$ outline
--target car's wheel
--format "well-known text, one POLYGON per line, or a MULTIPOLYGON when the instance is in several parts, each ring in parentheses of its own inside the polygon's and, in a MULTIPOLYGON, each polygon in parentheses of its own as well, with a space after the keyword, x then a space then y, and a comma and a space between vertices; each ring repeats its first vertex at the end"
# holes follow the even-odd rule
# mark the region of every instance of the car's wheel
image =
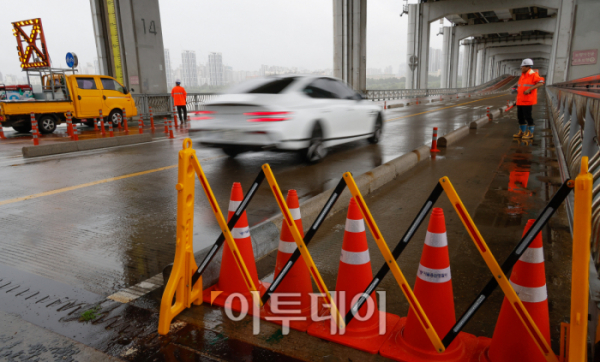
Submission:
POLYGON ((222 151, 228 156, 232 158, 234 158, 238 155, 244 151, 240 149, 235 147, 225 147, 227 148, 222 148, 222 151))
POLYGON ((38 122, 39 131, 43 134, 49 134, 54 132, 57 126, 56 118, 50 115, 41 116, 38 122))
POLYGON ((381 114, 379 114, 376 120, 374 127, 373 135, 369 138, 368 139, 369 142, 373 144, 377 144, 380 140, 382 136, 383 128, 383 122, 381 114))
POLYGON ((306 150, 305 157, 308 162, 313 163, 320 162, 327 154, 327 149, 325 148, 324 141, 323 132, 321 126, 317 123, 314 127, 310 139, 309 146, 306 150))
POLYGON ((23 124, 19 125, 13 125, 12 128, 19 133, 28 133, 30 132, 32 128, 30 124, 23 124))
POLYGON ((113 126, 114 127, 118 127, 118 126, 121 121, 122 124, 122 111, 118 109, 115 109, 111 111, 108 117, 108 122, 112 122, 113 126))

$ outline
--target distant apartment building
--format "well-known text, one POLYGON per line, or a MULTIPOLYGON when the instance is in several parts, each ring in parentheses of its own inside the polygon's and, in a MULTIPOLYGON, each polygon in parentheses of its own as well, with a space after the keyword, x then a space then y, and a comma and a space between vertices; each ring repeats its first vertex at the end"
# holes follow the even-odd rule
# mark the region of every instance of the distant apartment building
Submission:
POLYGON ((434 75, 440 75, 441 71, 442 63, 442 50, 440 49, 435 49, 430 47, 429 58, 428 73, 434 75))
POLYGON ((4 79, 2 74, 0 71, 0 84, 4 82, 4 79))
POLYGON ((382 74, 382 70, 379 68, 367 68, 366 71, 366 75, 369 76, 376 75, 380 75, 382 74))
POLYGON ((222 54, 220 53, 213 52, 208 55, 209 80, 210 86, 222 86, 224 83, 224 72, 222 58, 222 54))
POLYGON ((198 87, 198 79, 197 68, 196 55, 194 51, 186 50, 182 52, 182 78, 181 80, 184 86, 189 87, 198 87))
POLYGON ((385 67, 383 75, 384 74, 393 74, 393 68, 390 64, 390 66, 385 67))
POLYGON ((170 89, 175 85, 173 75, 173 71, 171 65, 170 53, 169 49, 164 49, 165 65, 166 80, 167 84, 167 89, 170 89))

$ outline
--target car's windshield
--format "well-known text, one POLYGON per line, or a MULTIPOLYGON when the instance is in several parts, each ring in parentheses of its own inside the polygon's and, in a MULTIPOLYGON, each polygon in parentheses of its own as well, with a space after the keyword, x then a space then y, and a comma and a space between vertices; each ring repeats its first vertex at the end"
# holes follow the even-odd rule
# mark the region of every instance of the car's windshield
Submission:
POLYGON ((265 78, 253 79, 240 83, 226 90, 225 93, 236 94, 248 93, 261 94, 278 94, 284 91, 289 85, 293 83, 296 77, 287 77, 283 78, 265 78))

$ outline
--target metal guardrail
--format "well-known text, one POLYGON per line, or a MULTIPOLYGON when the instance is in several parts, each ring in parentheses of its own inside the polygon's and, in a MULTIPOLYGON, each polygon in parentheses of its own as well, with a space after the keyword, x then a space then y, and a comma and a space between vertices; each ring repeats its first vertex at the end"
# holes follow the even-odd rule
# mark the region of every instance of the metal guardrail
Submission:
MULTIPOLYGON (((385 90, 366 90, 366 99, 374 101, 422 97, 463 93, 472 93, 480 91, 493 85, 505 79, 508 76, 501 76, 476 87, 462 88, 428 89, 407 89, 385 90)), ((172 114, 173 108, 173 102, 170 94, 167 93, 163 94, 132 94, 139 114, 149 114, 149 107, 152 107, 153 115, 158 116, 167 116, 172 114)), ((187 111, 198 111, 203 109, 204 103, 216 97, 220 93, 187 93, 187 111)))
MULTIPOLYGON (((597 339, 596 332, 600 310, 600 280, 598 275, 600 270, 600 126, 600 75, 552 85, 546 88, 546 96, 548 100, 549 116, 562 179, 570 178, 574 180, 580 170, 582 157, 586 155, 589 159, 589 171, 593 176, 592 207, 590 247, 591 251, 589 285, 589 295, 593 304, 590 304, 590 321, 588 327, 588 339, 591 343, 592 359, 595 352, 594 343, 597 339)), ((574 198, 571 194, 566 203, 570 226, 573 233, 574 198)))
POLYGON ((374 101, 395 100, 400 99, 435 96, 436 95, 446 95, 464 93, 473 93, 481 91, 500 82, 508 77, 507 75, 503 75, 475 87, 457 88, 422 89, 404 89, 382 90, 367 90, 365 95, 367 99, 374 101))
MULTIPOLYGON (((139 113, 148 114, 149 112, 149 107, 152 107, 153 115, 156 116, 164 116, 171 115, 173 111, 173 104, 171 95, 167 93, 168 94, 133 94, 134 101, 139 113)), ((202 110, 205 102, 210 100, 218 95, 217 93, 187 93, 187 111, 197 111, 202 110)))
MULTIPOLYGON (((565 169, 563 177, 569 177, 574 178, 579 172, 582 156, 589 156, 589 169, 594 177, 594 183, 592 213, 592 238, 591 242, 592 254, 596 270, 600 270, 600 146, 599 142, 600 132, 600 92, 590 91, 590 88, 600 85, 600 76, 584 78, 547 87, 547 96, 549 100, 552 123, 557 140, 560 146, 559 151, 563 157, 565 169)), ((572 216, 572 210, 568 211, 572 216)))

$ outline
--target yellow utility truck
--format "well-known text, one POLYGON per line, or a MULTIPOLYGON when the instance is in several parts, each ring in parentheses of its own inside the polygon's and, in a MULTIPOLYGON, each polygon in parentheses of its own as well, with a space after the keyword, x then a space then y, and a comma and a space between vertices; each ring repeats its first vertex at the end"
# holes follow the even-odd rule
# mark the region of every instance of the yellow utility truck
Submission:
POLYGON ((34 113, 41 133, 48 134, 53 132, 59 124, 66 122, 67 112, 71 111, 73 122, 77 123, 82 122, 89 126, 93 126, 93 119, 98 118, 101 110, 105 121, 112 122, 115 127, 122 119, 124 109, 127 117, 137 116, 137 109, 133 98, 127 88, 123 86, 112 77, 100 75, 89 75, 57 73, 40 73, 41 85, 41 92, 33 92, 34 98, 22 100, 6 100, 0 101, 0 122, 3 127, 11 127, 18 132, 28 133, 32 129, 30 114, 34 113))

